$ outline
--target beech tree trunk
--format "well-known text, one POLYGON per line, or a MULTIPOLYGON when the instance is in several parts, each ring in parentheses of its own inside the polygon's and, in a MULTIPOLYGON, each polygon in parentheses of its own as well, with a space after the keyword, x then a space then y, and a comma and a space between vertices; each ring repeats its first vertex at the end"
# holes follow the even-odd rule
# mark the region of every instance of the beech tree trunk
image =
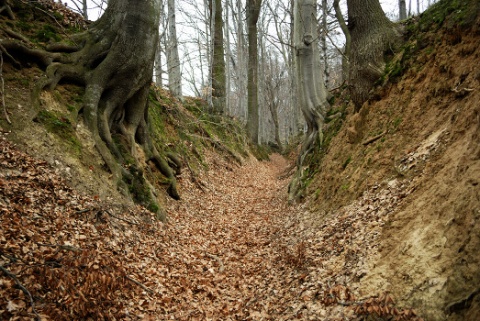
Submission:
POLYGON ((399 20, 405 20, 407 17, 407 13, 406 0, 399 0, 399 20))
POLYGON ((339 0, 334 0, 333 4, 335 12, 335 15, 337 19, 341 29, 344 34, 345 38, 345 45, 344 52, 342 56, 342 81, 346 81, 348 79, 349 69, 349 62, 348 58, 350 55, 351 42, 351 38, 349 30, 344 18, 339 4, 339 0))
POLYGON ((223 31, 222 2, 222 0, 209 0, 210 10, 210 18, 213 23, 212 37, 213 43, 212 77, 212 97, 213 113, 222 114, 225 112, 226 100, 226 72, 224 48, 223 31))
POLYGON ((251 141, 256 144, 258 143, 259 133, 259 115, 258 92, 258 43, 257 26, 261 5, 261 0, 247 0, 246 10, 247 14, 248 40, 248 82, 247 84, 248 100, 247 132, 251 141))
POLYGON ((349 86, 352 99, 355 105, 356 112, 360 109, 363 103, 368 99, 369 93, 375 83, 383 73, 385 65, 384 56, 386 52, 394 50, 397 46, 400 40, 400 34, 395 25, 386 17, 378 0, 347 0, 348 10, 348 26, 352 40, 349 58, 349 86))
POLYGON ((182 99, 182 78, 180 61, 178 51, 178 42, 176 28, 176 17, 175 0, 168 0, 168 36, 167 59, 168 71, 169 85, 169 89, 173 95, 177 98, 182 99))
POLYGON ((297 163, 297 171, 289 187, 289 200, 297 199, 303 187, 303 181, 304 177, 303 166, 306 156, 310 154, 317 143, 322 143, 323 139, 323 135, 322 131, 328 102, 326 101, 327 93, 321 73, 317 71, 321 68, 318 63, 318 38, 316 14, 316 0, 296 0, 294 10, 294 43, 296 50, 296 63, 298 102, 300 104, 303 115, 307 124, 307 130, 297 163))
POLYGON ((69 51, 76 50, 68 54, 64 54, 58 62, 51 63, 46 70, 47 78, 39 84, 38 89, 52 89, 63 79, 77 82, 85 86, 84 105, 80 111, 91 133, 96 147, 106 163, 119 187, 125 194, 130 195, 125 182, 133 179, 132 173, 123 166, 124 159, 117 144, 113 141, 112 135, 121 135, 131 155, 136 161, 133 170, 141 171, 144 167, 138 154, 142 149, 147 161, 152 160, 170 181, 169 194, 178 200, 175 177, 172 170, 154 146, 148 131, 148 95, 152 78, 154 57, 157 48, 160 6, 160 0, 110 0, 104 14, 86 32, 72 37, 75 44, 69 51))

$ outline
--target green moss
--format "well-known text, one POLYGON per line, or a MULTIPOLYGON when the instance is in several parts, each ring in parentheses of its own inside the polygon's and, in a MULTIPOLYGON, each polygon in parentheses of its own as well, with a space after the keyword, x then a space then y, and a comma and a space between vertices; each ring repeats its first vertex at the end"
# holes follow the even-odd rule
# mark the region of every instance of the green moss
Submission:
POLYGON ((61 39, 57 32, 55 28, 49 25, 44 25, 43 28, 39 29, 36 33, 35 35, 35 39, 40 42, 48 42, 52 40, 56 42, 60 41, 61 39))
POLYGON ((81 144, 78 140, 76 136, 75 131, 69 119, 64 116, 58 114, 47 110, 41 110, 33 120, 34 121, 42 124, 46 129, 48 131, 55 134, 61 138, 74 149, 75 152, 81 152, 81 144))
POLYGON ((419 26, 419 31, 432 31, 436 30, 443 25, 445 25, 449 28, 455 25, 462 27, 469 27, 475 22, 480 10, 480 3, 476 0, 441 0, 435 4, 421 15, 419 26))
POLYGON ((17 29, 18 28, 24 32, 26 32, 30 31, 34 28, 33 24, 27 22, 22 20, 20 20, 16 22, 17 29))

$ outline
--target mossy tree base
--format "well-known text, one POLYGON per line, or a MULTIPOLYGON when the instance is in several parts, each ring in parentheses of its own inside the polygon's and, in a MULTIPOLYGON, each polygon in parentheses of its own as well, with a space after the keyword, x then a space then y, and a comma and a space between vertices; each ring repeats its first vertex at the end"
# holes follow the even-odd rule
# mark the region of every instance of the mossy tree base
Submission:
MULTIPOLYGON (((154 57, 158 34, 159 14, 158 1, 112 0, 103 16, 85 32, 72 36, 70 44, 60 43, 47 46, 47 51, 31 48, 23 42, 15 39, 1 42, 2 51, 12 51, 37 60, 41 67, 46 67, 46 77, 37 84, 33 94, 37 103, 41 90, 53 90, 60 81, 68 81, 85 86, 85 93, 83 99, 83 106, 79 111, 92 135, 96 147, 112 174, 120 189, 125 195, 132 196, 127 182, 140 181, 135 179, 149 161, 153 162, 170 183, 168 194, 175 199, 179 199, 174 171, 156 149, 149 134, 148 123, 148 95, 151 83, 154 57), (122 148, 112 139, 116 135, 121 135, 122 148), (133 165, 126 166, 126 155, 133 165), (127 150, 128 155, 123 154, 120 149, 127 150), (136 168, 134 175, 131 168, 136 168)), ((153 190, 149 187, 151 200, 156 203, 153 190)), ((19 65, 13 56, 13 63, 19 65)))

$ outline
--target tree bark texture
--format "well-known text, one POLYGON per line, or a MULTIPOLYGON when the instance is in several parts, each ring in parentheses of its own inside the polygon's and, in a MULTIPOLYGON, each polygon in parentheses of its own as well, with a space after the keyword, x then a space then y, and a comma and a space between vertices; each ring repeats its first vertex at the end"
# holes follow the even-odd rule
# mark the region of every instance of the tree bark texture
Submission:
POLYGON ((399 20, 403 20, 407 19, 407 11, 406 0, 399 0, 399 20))
POLYGON ((226 72, 224 48, 223 26, 222 5, 222 0, 210 0, 210 7, 211 19, 213 19, 213 28, 212 32, 213 48, 212 73, 212 97, 213 113, 222 114, 225 112, 226 100, 226 72))
POLYGON ((348 57, 350 56, 351 40, 350 32, 349 32, 347 24, 344 18, 340 7, 339 0, 334 0, 333 4, 335 12, 335 15, 337 19, 341 29, 345 37, 345 45, 344 52, 342 56, 342 81, 346 81, 348 79, 349 69, 349 62, 348 57))
POLYGON ((322 73, 317 71, 322 67, 318 64, 318 46, 317 42, 318 36, 316 14, 316 0, 299 0, 295 2, 294 14, 294 42, 296 50, 296 65, 298 100, 304 117, 307 124, 307 130, 297 163, 297 172, 292 181, 289 188, 289 198, 292 200, 298 197, 298 193, 302 189, 303 171, 303 166, 305 158, 314 148, 317 143, 322 143, 323 139, 323 135, 322 131, 326 112, 327 100, 326 102, 327 92, 322 77, 322 73))
POLYGON ((180 61, 178 51, 178 42, 176 28, 176 15, 175 0, 168 0, 168 36, 167 59, 168 71, 169 85, 169 89, 173 95, 177 98, 182 99, 182 78, 180 61))
POLYGON ((170 181, 169 194, 178 200, 175 177, 172 170, 154 146, 148 131, 148 95, 152 79, 153 65, 158 39, 160 0, 110 0, 107 9, 100 19, 95 22, 88 31, 72 37, 76 50, 61 57, 47 67, 45 80, 39 83, 36 90, 37 96, 41 89, 54 89, 60 80, 74 81, 85 86, 84 103, 80 111, 92 135, 95 145, 122 191, 129 196, 128 188, 124 182, 133 179, 132 174, 121 164, 125 162, 118 146, 113 139, 113 135, 119 135, 126 144, 130 154, 135 160, 135 168, 142 168, 137 146, 142 148, 147 160, 152 160, 170 181))
POLYGON ((261 5, 261 0, 247 0, 246 8, 247 16, 248 38, 248 80, 247 84, 248 100, 247 132, 251 141, 256 144, 258 143, 259 133, 259 116, 258 93, 258 33, 257 26, 261 5))
POLYGON ((355 105, 356 112, 360 109, 363 103, 368 99, 370 90, 373 88, 374 84, 384 72, 385 63, 384 58, 385 53, 389 51, 393 51, 398 45, 401 39, 400 34, 395 25, 386 17, 378 0, 347 0, 348 10, 348 26, 352 40, 349 58, 350 63, 349 72, 349 86, 352 99, 355 105))

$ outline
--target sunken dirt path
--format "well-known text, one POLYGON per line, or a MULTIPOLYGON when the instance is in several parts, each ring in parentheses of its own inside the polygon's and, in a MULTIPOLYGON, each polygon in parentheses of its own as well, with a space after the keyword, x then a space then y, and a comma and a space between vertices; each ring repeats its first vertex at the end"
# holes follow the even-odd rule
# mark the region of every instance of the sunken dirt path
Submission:
POLYGON ((378 256, 378 239, 386 217, 395 207, 400 199, 397 195, 405 188, 393 180, 386 189, 375 188, 350 205, 340 209, 333 215, 322 217, 318 214, 312 214, 300 205, 288 205, 287 200, 287 181, 278 178, 288 165, 285 159, 278 155, 272 155, 269 162, 248 161, 244 166, 234 166, 226 163, 214 161, 210 171, 200 179, 205 185, 203 192, 189 182, 184 182, 183 201, 171 203, 169 209, 171 235, 177 236, 164 251, 165 258, 175 257, 176 267, 183 266, 173 284, 178 287, 184 301, 171 305, 164 318, 172 317, 177 320, 358 320, 372 312, 384 317, 397 317, 403 320, 416 320, 411 310, 395 310, 390 296, 371 289, 360 289, 359 281, 368 273, 369 265, 367 258, 378 256))
POLYGON ((0 135, 0 275, 0 319, 40 320, 354 320, 366 303, 365 299, 378 293, 360 292, 358 282, 368 271, 367 257, 377 255, 375 241, 380 233, 383 217, 396 205, 395 196, 401 187, 392 183, 388 188, 365 194, 360 200, 336 212, 333 216, 320 219, 300 206, 286 204, 287 181, 278 179, 288 162, 274 154, 269 162, 250 160, 243 166, 233 165, 221 160, 211 159, 209 171, 198 176, 199 184, 193 184, 188 176, 180 179, 182 201, 168 201, 167 208, 169 220, 166 224, 154 220, 152 214, 139 207, 131 208, 79 194, 68 186, 55 168, 18 150, 0 135))

